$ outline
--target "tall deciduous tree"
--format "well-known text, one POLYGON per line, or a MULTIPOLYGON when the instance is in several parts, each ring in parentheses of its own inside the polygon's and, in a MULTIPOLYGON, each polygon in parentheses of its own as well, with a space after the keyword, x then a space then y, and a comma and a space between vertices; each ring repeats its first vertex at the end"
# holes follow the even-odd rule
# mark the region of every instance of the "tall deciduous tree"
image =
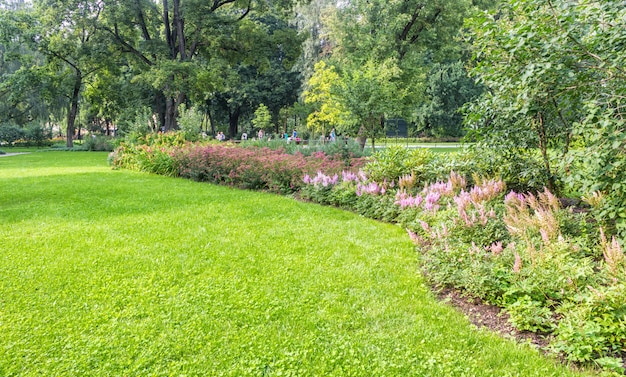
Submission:
POLYGON ((43 68, 46 63, 46 57, 38 52, 34 42, 37 38, 36 26, 38 22, 34 12, 29 8, 13 10, 0 10, 0 123, 12 123, 22 126, 35 119, 46 119, 50 112, 50 105, 58 102, 52 101, 55 76, 49 75, 49 70, 43 68))
MULTIPOLYGON (((246 44, 253 41, 236 38, 242 31, 239 24, 253 14, 261 14, 271 9, 283 10, 289 8, 292 2, 285 0, 278 1, 260 0, 213 0, 209 1, 187 0, 161 0, 156 3, 149 0, 112 0, 107 3, 107 25, 103 28, 110 33, 123 51, 133 54, 138 62, 144 66, 144 73, 141 78, 150 83, 161 93, 162 105, 158 108, 163 128, 167 130, 176 128, 177 109, 179 105, 185 102, 199 77, 211 71, 208 67, 217 59, 227 59, 235 57, 239 60, 246 60, 242 53, 246 44)), ((214 76, 210 81, 219 81, 222 77, 214 76)), ((254 27, 252 23, 246 23, 250 27, 254 27)))
POLYGON ((79 110, 79 103, 84 87, 85 80, 107 64, 111 64, 112 52, 109 48, 111 42, 98 32, 98 26, 101 20, 104 3, 99 1, 85 0, 40 0, 35 2, 38 23, 36 25, 38 34, 35 40, 39 51, 48 58, 48 69, 60 76, 61 83, 58 89, 67 97, 69 103, 66 126, 67 147, 72 147, 76 120, 79 110))
POLYGON ((223 87, 216 91, 215 95, 211 102, 218 118, 226 118, 229 125, 229 137, 233 137, 239 132, 239 124, 242 119, 248 120, 256 108, 262 103, 266 105, 272 116, 273 120, 277 125, 280 110, 296 102, 301 83, 301 79, 298 72, 293 69, 295 63, 300 55, 302 38, 294 27, 290 26, 287 22, 271 14, 267 14, 262 17, 253 17, 240 25, 244 29, 239 31, 241 37, 249 41, 241 47, 241 53, 246 56, 237 63, 233 63, 225 80, 223 87))

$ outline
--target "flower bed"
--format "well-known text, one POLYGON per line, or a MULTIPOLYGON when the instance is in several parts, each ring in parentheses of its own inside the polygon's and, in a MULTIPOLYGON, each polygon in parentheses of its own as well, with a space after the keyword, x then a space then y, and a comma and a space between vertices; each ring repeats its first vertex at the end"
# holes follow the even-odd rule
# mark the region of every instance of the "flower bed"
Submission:
POLYGON ((506 192, 502 180, 478 179, 473 187, 466 187, 466 179, 452 172, 447 181, 433 183, 418 189, 414 176, 404 176, 397 182, 375 183, 361 172, 355 175, 329 176, 319 173, 314 178, 304 177, 306 184, 302 189, 303 198, 326 204, 342 206, 367 216, 398 223, 405 227, 421 253, 421 260, 428 279, 442 287, 454 287, 469 295, 500 306, 508 313, 511 322, 517 329, 537 332, 551 337, 551 350, 562 354, 569 360, 597 365, 622 372, 623 353, 626 338, 626 258, 617 239, 607 240, 600 229, 583 213, 562 207, 559 199, 546 190, 537 194, 506 192))
POLYGON ((154 143, 150 145, 144 144, 121 144, 110 157, 111 162, 114 167, 148 172, 172 176, 178 176, 199 181, 223 184, 245 189, 264 190, 281 194, 297 192, 304 184, 302 176, 320 171, 328 174, 336 174, 347 169, 357 170, 366 163, 364 159, 352 159, 347 161, 339 156, 329 156, 320 151, 307 156, 298 153, 291 155, 279 150, 272 150, 268 148, 242 148, 231 145, 217 144, 197 144, 171 145, 154 143))

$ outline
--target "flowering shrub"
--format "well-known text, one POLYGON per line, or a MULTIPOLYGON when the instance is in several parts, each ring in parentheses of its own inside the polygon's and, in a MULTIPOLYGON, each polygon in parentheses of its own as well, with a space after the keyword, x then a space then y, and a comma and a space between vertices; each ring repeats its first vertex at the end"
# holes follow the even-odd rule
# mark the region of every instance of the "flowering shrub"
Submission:
POLYGON ((173 176, 179 176, 195 180, 228 185, 246 189, 265 190, 280 193, 291 193, 297 191, 304 183, 302 179, 303 175, 322 171, 332 174, 339 174, 345 169, 357 169, 365 162, 361 159, 351 160, 349 167, 344 160, 328 157, 321 151, 307 157, 300 154, 290 155, 278 150, 271 150, 267 148, 240 148, 233 145, 215 144, 202 145, 185 143, 182 137, 167 134, 162 136, 150 136, 143 141, 147 144, 132 144, 122 143, 111 156, 110 160, 114 167, 143 171, 173 176))

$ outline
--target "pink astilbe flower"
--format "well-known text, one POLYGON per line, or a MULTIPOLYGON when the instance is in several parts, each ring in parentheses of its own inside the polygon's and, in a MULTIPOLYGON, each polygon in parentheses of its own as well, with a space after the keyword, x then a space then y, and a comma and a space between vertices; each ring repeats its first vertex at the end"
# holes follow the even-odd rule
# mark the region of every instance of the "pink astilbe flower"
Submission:
POLYGON ((406 230, 410 238, 413 242, 414 244, 418 245, 422 245, 425 243, 424 239, 417 234, 411 231, 410 229, 406 228, 406 230))
POLYGON ((405 190, 401 190, 396 193, 395 202, 393 203, 401 207, 401 209, 410 208, 417 208, 423 203, 423 199, 420 195, 414 196, 408 195, 405 190))
POLYGON ((513 191, 511 191, 505 196, 504 201, 505 205, 515 207, 522 205, 524 203, 525 199, 524 195, 522 194, 517 193, 513 191))
POLYGON ((439 200, 441 196, 441 194, 437 192, 429 192, 426 196, 424 200, 424 209, 428 211, 436 212, 439 208, 440 207, 438 203, 439 200))
POLYGON ((358 182, 359 180, 359 178, 357 174, 349 171, 342 171, 342 182, 358 182))
POLYGON ((519 254, 517 253, 515 253, 515 260, 513 268, 513 272, 516 273, 520 273, 522 268, 522 260, 519 254))
POLYGON ((603 254, 606 268, 611 276, 617 277, 623 273, 624 269, 624 265, 626 261, 626 257, 623 251, 621 246, 614 235, 611 240, 611 242, 608 242, 604 233, 603 228, 600 228, 600 234, 601 238, 600 243, 603 250, 603 254))
POLYGON ((494 255, 499 255, 503 250, 503 245, 501 241, 497 241, 499 242, 494 243, 491 245, 486 247, 485 249, 489 251, 494 255))
POLYGON ((418 220, 422 228, 426 233, 430 233, 431 231, 431 229, 428 223, 422 220, 418 220))
POLYGON ((363 170, 359 170, 357 174, 361 182, 366 182, 368 180, 367 176, 363 170))
POLYGON ((501 180, 495 180, 491 179, 493 180, 484 181, 479 185, 473 187, 470 191, 470 195, 474 203, 479 203, 488 201, 496 198, 500 193, 504 191, 505 187, 505 183, 501 180))
POLYGON ((427 191, 433 193, 431 192, 437 193, 441 196, 452 196, 454 193, 454 189, 451 182, 449 180, 447 183, 441 182, 437 182, 430 185, 427 189, 427 191))
POLYGON ((451 171, 449 180, 448 181, 451 186, 452 186, 453 190, 458 190, 463 189, 467 186, 466 180, 464 177, 457 173, 453 171, 451 171))
POLYGON ((377 195, 384 195, 386 191, 384 187, 375 182, 371 182, 366 184, 360 183, 357 184, 356 191, 357 195, 360 196, 364 194, 377 195))

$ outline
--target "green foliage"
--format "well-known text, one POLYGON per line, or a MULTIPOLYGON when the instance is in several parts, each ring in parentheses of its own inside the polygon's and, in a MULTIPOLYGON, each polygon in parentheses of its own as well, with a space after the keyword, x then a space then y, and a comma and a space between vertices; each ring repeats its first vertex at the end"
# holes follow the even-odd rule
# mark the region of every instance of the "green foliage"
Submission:
POLYGON ((192 141, 196 141, 200 138, 202 129, 202 125, 204 120, 204 115, 199 109, 195 107, 190 107, 188 110, 184 104, 179 107, 179 115, 178 122, 180 130, 183 134, 186 140, 192 141))
POLYGON ((33 143, 39 147, 49 144, 49 140, 51 139, 51 132, 45 125, 34 122, 29 123, 24 130, 24 136, 25 140, 33 143))
POLYGON ((306 144, 302 143, 298 144, 294 142, 287 143, 284 139, 274 139, 270 140, 249 140, 241 145, 245 148, 251 147, 256 148, 260 147, 275 150, 282 150, 289 154, 301 154, 304 156, 310 156, 318 152, 321 152, 328 156, 332 156, 335 158, 340 158, 348 163, 351 159, 365 157, 371 152, 368 150, 362 150, 359 144, 352 139, 339 141, 332 143, 306 144))
POLYGON ((624 31, 624 4, 616 1, 590 1, 574 2, 563 0, 547 2, 538 0, 504 1, 501 7, 490 14, 484 13, 477 15, 468 24, 473 45, 474 59, 473 75, 490 89, 469 110, 468 124, 475 129, 484 144, 503 149, 511 157, 524 154, 533 156, 535 147, 539 149, 549 184, 555 189, 559 188, 559 179, 568 183, 568 189, 585 197, 600 193, 607 199, 596 211, 597 219, 611 231, 626 236, 626 211, 623 204, 622 174, 623 156, 623 102, 626 76, 623 69, 624 51, 620 46, 626 41, 624 31))
POLYGON ((25 131, 20 127, 14 124, 10 123, 4 123, 0 125, 0 142, 4 143, 11 144, 25 136, 25 131))
POLYGON ((86 138, 82 145, 82 149, 89 151, 105 151, 112 152, 114 149, 114 143, 113 138, 107 136, 101 135, 94 135, 86 138))
POLYGON ((255 128, 264 130, 269 129, 274 127, 271 121, 272 118, 268 108, 262 102, 254 112, 254 117, 251 122, 255 128))
POLYGON ((408 149, 402 146, 394 145, 376 152, 370 157, 369 162, 364 169, 370 178, 377 182, 390 181, 396 181, 403 176, 413 173, 418 182, 425 182, 425 178, 427 173, 429 164, 434 158, 434 154, 427 149, 408 149))
POLYGON ((105 153, 49 152, 5 158, 0 167, 0 237, 11 252, 0 258, 0 297, 12 304, 3 306, 2 319, 12 326, 1 326, 0 369, 4 375, 33 376, 75 374, 87 376, 135 375, 209 375, 258 376, 264 374, 310 376, 380 376, 490 376, 499 375, 576 376, 589 375, 556 364, 532 349, 474 329, 460 313, 436 301, 416 271, 417 256, 400 228, 373 222, 355 215, 279 197, 127 171, 111 171, 104 162, 105 153))
MULTIPOLYGON (((584 296, 582 302, 574 302, 562 310, 563 317, 557 326, 555 341, 553 345, 554 349, 567 355, 568 359, 581 362, 587 362, 595 359, 600 364, 616 365, 605 358, 613 358, 620 357, 626 337, 626 320, 624 316, 626 312, 625 300, 626 296, 626 286, 622 280, 617 284, 601 288, 594 288, 584 296)), ((622 366, 615 368, 619 371, 622 366)))
POLYGON ((334 66, 328 66, 323 60, 315 65, 313 74, 310 78, 308 84, 308 88, 303 94, 305 103, 315 106, 315 110, 308 115, 307 120, 307 127, 317 132, 325 132, 332 127, 336 127, 340 129, 347 129, 350 125, 350 114, 344 103, 338 89, 340 76, 334 66))
POLYGON ((506 305, 505 309, 509 316, 509 320, 517 329, 535 332, 551 332, 555 327, 552 311, 541 302, 532 300, 530 296, 526 295, 516 299, 513 303, 506 305))
POLYGON ((417 120, 418 130, 430 136, 439 137, 459 137, 464 135, 463 124, 463 116, 460 111, 467 102, 469 102, 482 93, 482 87, 474 82, 469 76, 462 62, 457 62, 446 64, 435 64, 431 69, 427 81, 425 95, 425 103, 418 108, 414 116, 417 120))

